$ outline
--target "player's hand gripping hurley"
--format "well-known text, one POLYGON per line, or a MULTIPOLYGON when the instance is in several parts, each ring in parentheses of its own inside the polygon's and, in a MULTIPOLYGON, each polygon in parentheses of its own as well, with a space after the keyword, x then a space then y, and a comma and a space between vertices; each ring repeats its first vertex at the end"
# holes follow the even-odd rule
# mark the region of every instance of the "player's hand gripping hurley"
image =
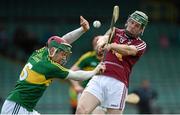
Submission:
MULTIPOLYGON (((108 32, 109 36, 108 37, 107 43, 105 44, 104 45, 104 46, 108 44, 111 43, 112 38, 114 33, 114 26, 117 21, 119 17, 119 6, 115 5, 117 6, 114 6, 113 11, 113 13, 111 21, 110 28, 108 32)), ((103 56, 104 54, 103 59, 104 62, 104 58, 105 56, 107 51, 104 51, 103 56)))

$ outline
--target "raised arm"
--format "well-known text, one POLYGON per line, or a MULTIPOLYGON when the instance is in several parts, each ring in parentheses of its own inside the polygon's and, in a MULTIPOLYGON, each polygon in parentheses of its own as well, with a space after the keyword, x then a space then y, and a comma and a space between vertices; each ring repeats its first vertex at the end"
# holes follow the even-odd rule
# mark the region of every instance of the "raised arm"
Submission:
POLYGON ((62 37, 64 39, 70 44, 77 40, 79 38, 81 38, 79 37, 85 33, 85 32, 89 30, 90 26, 89 27, 89 22, 84 18, 81 16, 80 17, 80 23, 81 27, 79 27, 79 28, 72 31, 66 34, 62 37))

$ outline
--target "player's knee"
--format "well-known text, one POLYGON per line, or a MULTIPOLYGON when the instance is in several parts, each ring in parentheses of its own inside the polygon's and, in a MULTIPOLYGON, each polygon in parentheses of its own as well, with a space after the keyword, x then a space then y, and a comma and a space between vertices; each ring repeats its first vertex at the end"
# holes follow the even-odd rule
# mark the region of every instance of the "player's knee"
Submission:
POLYGON ((86 109, 87 108, 82 105, 78 105, 76 110, 76 114, 88 114, 90 112, 86 109))

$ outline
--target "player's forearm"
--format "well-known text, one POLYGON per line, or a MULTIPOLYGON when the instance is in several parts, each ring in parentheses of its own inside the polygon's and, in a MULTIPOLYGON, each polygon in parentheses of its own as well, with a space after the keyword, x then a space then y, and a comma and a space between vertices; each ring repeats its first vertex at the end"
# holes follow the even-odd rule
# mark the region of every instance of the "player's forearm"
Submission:
POLYGON ((70 44, 77 40, 79 37, 80 39, 80 37, 84 32, 85 34, 83 27, 81 27, 77 29, 70 32, 66 34, 62 37, 64 39, 70 44))
MULTIPOLYGON (((79 82, 71 79, 70 82, 74 88, 75 87, 80 86, 79 82)), ((81 70, 80 69, 78 66, 74 65, 71 67, 72 72, 73 71, 81 70)))
POLYGON ((110 35, 110 31, 111 33, 110 29, 107 31, 106 32, 104 35, 110 35))
POLYGON ((70 70, 68 75, 67 78, 67 79, 78 80, 83 81, 81 80, 86 80, 90 78, 96 74, 97 72, 95 70, 91 71, 84 71, 80 70, 76 71, 72 71, 70 70))
POLYGON ((101 36, 98 36, 99 38, 97 42, 97 47, 103 47, 108 41, 109 35, 105 35, 101 36))
POLYGON ((131 55, 135 56, 137 52, 137 50, 135 46, 129 45, 131 46, 127 45, 121 44, 112 43, 110 47, 112 47, 109 49, 117 51, 119 53, 125 56, 130 55, 131 55))

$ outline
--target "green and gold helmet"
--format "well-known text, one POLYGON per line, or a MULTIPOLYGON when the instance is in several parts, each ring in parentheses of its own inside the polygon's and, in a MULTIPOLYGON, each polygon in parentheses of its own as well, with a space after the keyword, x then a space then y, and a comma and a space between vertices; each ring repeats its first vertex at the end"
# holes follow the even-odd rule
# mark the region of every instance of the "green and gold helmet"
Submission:
POLYGON ((148 16, 144 13, 140 11, 136 11, 130 15, 129 19, 131 19, 135 21, 140 24, 141 24, 141 26, 145 28, 146 24, 147 26, 148 20, 148 16))

